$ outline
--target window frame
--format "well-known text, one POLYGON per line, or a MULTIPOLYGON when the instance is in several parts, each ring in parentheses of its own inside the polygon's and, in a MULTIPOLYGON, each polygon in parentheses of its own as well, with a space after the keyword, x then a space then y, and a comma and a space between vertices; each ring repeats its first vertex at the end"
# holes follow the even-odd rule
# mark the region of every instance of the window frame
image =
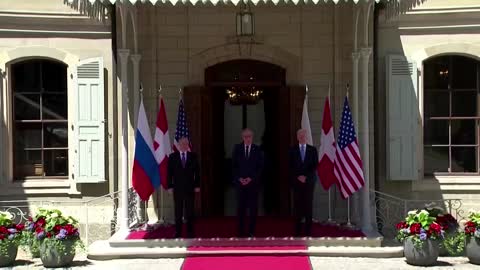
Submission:
POLYGON ((28 176, 21 176, 17 174, 17 166, 26 164, 16 164, 15 154, 16 154, 17 149, 14 141, 12 145, 13 165, 13 181, 52 179, 68 179, 69 171, 69 164, 68 153, 70 146, 68 143, 68 126, 69 122, 68 105, 68 66, 64 63, 56 60, 40 58, 33 58, 13 63, 11 70, 11 76, 15 76, 14 66, 20 64, 39 61, 39 69, 35 71, 38 72, 39 83, 36 89, 39 91, 16 91, 16 86, 13 77, 11 90, 12 94, 10 102, 11 102, 12 120, 12 136, 14 139, 18 124, 41 124, 41 147, 25 147, 22 151, 40 151, 43 176, 36 176, 32 175, 28 176), (29 95, 35 95, 39 97, 39 119, 21 120, 15 119, 15 99, 19 93, 29 95), (44 94, 50 94, 65 95, 65 99, 67 104, 67 118, 63 120, 44 119, 44 110, 43 104, 44 94), (48 61, 62 67, 65 71, 66 80, 65 91, 45 91, 44 76, 44 67, 46 62, 48 61), (67 155, 67 159, 66 170, 67 174, 63 176, 62 175, 52 176, 45 175, 47 163, 45 157, 46 151, 56 151, 54 150, 66 151, 67 155), (45 142, 46 124, 56 124, 54 123, 66 124, 67 130, 67 147, 45 147, 45 142))
POLYGON ((456 54, 447 54, 443 55, 438 55, 428 59, 424 60, 423 64, 422 77, 423 95, 421 105, 423 109, 423 120, 424 124, 422 130, 422 137, 423 141, 422 150, 422 155, 424 167, 423 170, 423 178, 426 179, 437 178, 437 176, 450 178, 455 176, 476 177, 476 178, 480 176, 480 62, 477 58, 456 54), (448 76, 448 85, 447 89, 440 88, 436 89, 435 88, 427 89, 425 85, 425 62, 439 57, 448 57, 448 67, 449 71, 452 71, 452 76, 448 76), (454 57, 463 57, 476 61, 476 88, 455 88, 451 87, 455 72, 453 67, 454 57), (456 147, 470 147, 475 149, 476 161, 476 172, 452 172, 452 148, 456 147), (476 96, 477 116, 452 116, 453 110, 453 92, 472 92, 476 90, 476 96), (448 147, 448 172, 440 172, 426 173, 425 170, 426 165, 425 160, 425 148, 440 148, 442 147, 448 147), (475 144, 452 144, 452 121, 458 120, 475 120, 475 144), (449 107, 449 116, 431 116, 427 117, 425 108, 427 107, 426 100, 426 92, 439 92, 448 93, 449 107), (425 144, 425 123, 432 120, 447 121, 448 123, 448 144, 425 144))

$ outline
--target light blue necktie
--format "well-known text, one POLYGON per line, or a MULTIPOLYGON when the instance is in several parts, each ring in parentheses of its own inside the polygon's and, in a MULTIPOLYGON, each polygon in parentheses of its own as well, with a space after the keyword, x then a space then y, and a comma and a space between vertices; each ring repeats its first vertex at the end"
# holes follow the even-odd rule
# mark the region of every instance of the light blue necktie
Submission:
POLYGON ((300 148, 301 150, 301 155, 302 163, 304 161, 305 157, 305 146, 303 145, 302 144, 300 148))

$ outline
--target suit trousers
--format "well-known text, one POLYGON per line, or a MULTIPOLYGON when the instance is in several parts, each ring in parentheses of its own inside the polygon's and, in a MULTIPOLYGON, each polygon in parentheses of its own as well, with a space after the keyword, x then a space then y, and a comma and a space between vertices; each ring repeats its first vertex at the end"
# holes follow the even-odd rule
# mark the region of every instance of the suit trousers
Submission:
POLYGON ((237 204, 238 226, 238 237, 246 237, 245 230, 245 224, 246 212, 249 211, 249 231, 248 229, 249 236, 254 236, 255 232, 258 203, 258 189, 254 187, 237 187, 237 204))
POLYGON ((294 188, 294 204, 295 226, 295 236, 300 236, 302 231, 302 219, 305 218, 305 236, 311 236, 313 204, 314 185, 306 183, 305 184, 299 183, 294 188))
POLYGON ((181 237, 182 233, 184 208, 185 210, 185 217, 187 221, 187 238, 194 238, 194 198, 195 194, 193 190, 191 191, 177 191, 176 192, 174 188, 174 204, 175 218, 175 222, 176 238, 181 237))

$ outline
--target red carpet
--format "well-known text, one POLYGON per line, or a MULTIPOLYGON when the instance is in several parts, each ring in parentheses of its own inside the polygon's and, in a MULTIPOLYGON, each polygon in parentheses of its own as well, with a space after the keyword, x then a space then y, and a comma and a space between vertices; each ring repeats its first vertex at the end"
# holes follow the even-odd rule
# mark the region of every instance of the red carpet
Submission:
MULTIPOLYGON (((224 238, 235 237, 237 232, 237 221, 235 217, 222 217, 220 218, 205 218, 197 219, 195 226, 196 237, 201 238, 210 238, 217 237, 224 238)), ((255 237, 285 237, 294 235, 294 220, 290 218, 258 217, 255 237)), ((318 223, 314 223, 312 227, 312 237, 361 237, 366 236, 359 230, 354 230, 343 228, 338 226, 326 225, 318 223)), ((166 225, 152 231, 147 231, 143 230, 131 232, 126 239, 165 239, 174 238, 175 230, 173 225, 166 225)), ((183 232, 186 232, 185 227, 183 232)))
MULTIPOLYGON (((272 269, 277 270, 307 270, 312 268, 308 256, 274 256, 270 255, 268 256, 209 256, 187 257, 183 263, 182 270, 264 270, 272 269)), ((267 247, 256 247, 220 248, 194 247, 188 249, 192 251, 201 250, 201 251, 212 250, 212 251, 219 250, 247 249, 250 250, 254 249, 257 250, 267 250, 272 249, 267 247)), ((306 247, 299 247, 293 246, 291 247, 274 247, 275 250, 293 250, 306 249, 306 247)))

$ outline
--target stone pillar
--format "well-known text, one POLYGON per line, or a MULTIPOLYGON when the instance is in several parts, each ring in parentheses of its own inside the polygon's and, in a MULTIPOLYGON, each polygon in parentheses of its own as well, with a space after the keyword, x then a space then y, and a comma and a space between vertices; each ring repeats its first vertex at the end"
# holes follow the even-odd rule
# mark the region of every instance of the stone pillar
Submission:
MULTIPOLYGON (((359 92, 358 93, 359 85, 359 64, 360 54, 357 50, 352 53, 352 85, 351 93, 352 95, 352 100, 351 104, 354 124, 356 129, 359 130, 359 121, 358 123, 359 115, 359 104, 358 100, 359 92)), ((353 215, 351 218, 357 225, 360 221, 361 204, 360 197, 360 193, 355 193, 350 197, 352 198, 351 202, 353 210, 353 215)))
MULTIPOLYGON (((4 72, 1 68, 0 71, 0 144, 2 145, 6 145, 5 139, 4 135, 6 131, 6 127, 4 121, 4 108, 5 110, 4 103, 4 72)), ((7 156, 8 147, 2 147, 0 151, 0 183, 5 183, 8 181, 7 178, 7 174, 5 168, 6 168, 7 156)))
POLYGON ((128 57, 131 52, 127 49, 119 49, 118 54, 120 61, 121 75, 122 93, 121 97, 122 111, 121 115, 122 121, 122 152, 121 175, 121 179, 122 183, 121 188, 121 198, 122 212, 120 224, 120 231, 128 231, 129 224, 128 223, 128 192, 129 188, 128 165, 128 57))
POLYGON ((370 149, 369 140, 369 73, 369 59, 373 49, 369 47, 361 48, 361 59, 362 81, 361 92, 362 90, 362 113, 361 130, 361 138, 360 136, 361 141, 360 145, 363 146, 361 151, 363 164, 363 168, 365 180, 365 186, 361 189, 362 205, 362 230, 365 232, 369 232, 373 231, 370 209, 370 175, 369 170, 370 162, 369 153, 370 149))
POLYGON ((133 99, 134 119, 133 121, 134 127, 138 126, 136 122, 138 118, 139 98, 140 81, 139 80, 139 64, 141 59, 141 55, 139 54, 133 54, 130 56, 132 61, 133 66, 133 89, 134 87, 133 94, 133 99))
MULTIPOLYGON (((139 74, 139 64, 141 59, 141 55, 139 54, 132 54, 130 57, 132 61, 133 66, 133 108, 134 112, 133 115, 134 115, 132 123, 134 128, 138 127, 137 126, 138 115, 140 87, 139 74)), ((139 219, 139 222, 143 222, 144 212, 143 205, 140 198, 138 194, 136 194, 136 198, 137 202, 136 206, 137 208, 137 213, 136 213, 139 219)))

